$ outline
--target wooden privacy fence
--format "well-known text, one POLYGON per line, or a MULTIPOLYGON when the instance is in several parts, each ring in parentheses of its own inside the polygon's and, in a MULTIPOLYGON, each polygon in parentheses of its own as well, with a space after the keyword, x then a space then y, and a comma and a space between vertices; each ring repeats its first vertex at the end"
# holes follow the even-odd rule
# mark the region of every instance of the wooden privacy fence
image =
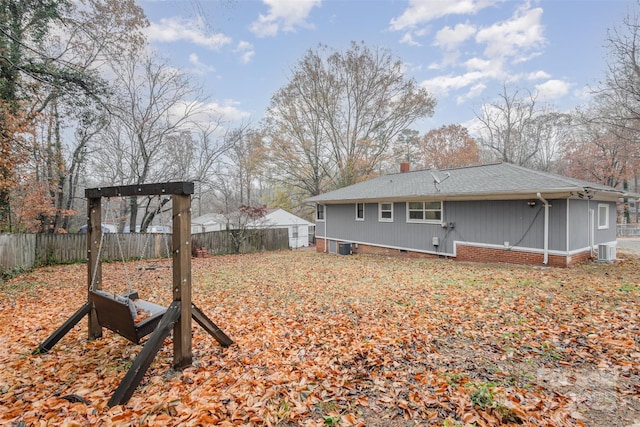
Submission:
POLYGON ((289 248, 288 228, 279 228, 277 229, 262 229, 219 231, 192 234, 192 248, 196 249, 205 248, 209 253, 216 254, 245 253, 259 251, 265 251, 287 249, 289 248))
MULTIPOLYGON (((0 234, 0 273, 18 268, 24 269, 39 265, 61 264, 76 262, 83 262, 87 260, 87 234, 0 234)), ((285 228, 252 230, 244 236, 233 230, 192 234, 192 248, 205 250, 211 254, 250 253, 250 252, 288 249, 288 230, 285 228)), ((105 233, 103 237, 101 256, 101 261, 109 261, 125 259, 156 258, 168 258, 171 253, 172 239, 170 234, 154 233, 127 233, 123 234, 105 233)))
POLYGON ((36 244, 36 235, 32 234, 0 234, 0 273, 16 268, 25 267, 30 267, 35 264, 36 244))

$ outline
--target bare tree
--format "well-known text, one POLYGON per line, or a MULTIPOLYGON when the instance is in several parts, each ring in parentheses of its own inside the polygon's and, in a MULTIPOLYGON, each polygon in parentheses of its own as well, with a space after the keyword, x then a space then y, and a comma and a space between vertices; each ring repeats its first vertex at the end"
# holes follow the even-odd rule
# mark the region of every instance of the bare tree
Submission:
POLYGON ((640 144, 636 143, 637 130, 630 126, 625 127, 618 122, 613 122, 611 118, 620 116, 626 108, 621 102, 612 102, 610 95, 596 97, 591 105, 584 111, 576 111, 574 119, 576 123, 564 146, 563 162, 566 174, 578 178, 596 182, 613 187, 618 187, 622 186, 636 175, 636 171, 640 165, 640 144))
POLYGON ((503 84, 503 89, 495 102, 485 103, 476 115, 481 125, 478 138, 480 145, 494 154, 496 158, 502 161, 549 171, 557 157, 560 143, 563 136, 569 131, 570 119, 569 115, 559 113, 548 105, 540 104, 537 99, 537 95, 528 91, 522 96, 520 89, 511 89, 503 84))
MULTIPOLYGON (((621 103, 623 117, 617 117, 636 121, 640 120, 640 13, 636 10, 632 10, 624 17, 621 25, 609 31, 606 41, 608 46, 609 54, 607 75, 599 92, 610 98, 610 102, 621 103)), ((637 124, 633 127, 639 128, 637 124)))
POLYGON ((235 183, 238 190, 238 199, 239 205, 252 206, 258 202, 259 195, 253 193, 254 187, 259 176, 264 167, 266 159, 266 151, 261 134, 247 127, 243 127, 237 129, 230 133, 229 140, 230 147, 227 154, 228 160, 228 175, 233 177, 235 183))
MULTIPOLYGON (((142 52, 133 52, 120 60, 112 63, 115 78, 113 103, 111 108, 114 114, 107 130, 105 140, 111 142, 102 146, 102 158, 107 157, 117 175, 114 180, 118 185, 127 184, 139 184, 155 181, 169 180, 179 175, 185 176, 183 172, 166 168, 166 156, 174 158, 169 151, 182 136, 202 106, 199 89, 193 85, 188 76, 158 58, 154 54, 142 52)), ((136 230, 138 203, 135 197, 130 199, 130 230, 136 230)))
MULTIPOLYGON (((76 126, 74 134, 74 139, 68 156, 66 173, 68 178, 61 184, 66 185, 66 189, 62 188, 66 198, 65 210, 69 211, 74 210, 81 179, 86 171, 87 164, 87 157, 91 150, 91 146, 94 139, 104 128, 108 123, 108 118, 105 111, 97 105, 95 109, 85 108, 76 116, 76 126)), ((70 229, 71 216, 66 216, 62 224, 62 228, 66 230, 70 229)))
POLYGON ((270 118, 269 127, 286 143, 272 146, 274 156, 289 160, 290 168, 283 169, 284 176, 303 165, 307 181, 305 185, 312 194, 325 186, 324 181, 331 178, 333 186, 340 187, 352 184, 372 174, 396 137, 415 120, 432 115, 436 103, 434 97, 425 90, 420 88, 414 80, 404 78, 402 62, 394 59, 389 51, 382 49, 371 50, 365 45, 352 42, 350 49, 345 52, 330 52, 326 46, 320 46, 317 51, 309 51, 293 71, 288 84, 274 95, 268 113, 270 118))
POLYGON ((528 91, 524 97, 519 97, 521 91, 517 90, 510 92, 505 84, 503 90, 499 95, 497 101, 490 103, 485 103, 482 107, 480 113, 475 114, 481 125, 480 134, 478 139, 481 144, 495 154, 497 158, 505 162, 521 165, 528 165, 539 152, 539 139, 528 139, 536 112, 536 97, 528 91))

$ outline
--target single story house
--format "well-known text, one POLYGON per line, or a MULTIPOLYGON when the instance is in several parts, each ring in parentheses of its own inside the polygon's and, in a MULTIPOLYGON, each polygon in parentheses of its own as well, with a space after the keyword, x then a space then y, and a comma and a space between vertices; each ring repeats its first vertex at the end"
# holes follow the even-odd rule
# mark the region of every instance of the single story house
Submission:
POLYGON ((261 228, 288 228, 289 247, 294 249, 309 246, 309 230, 314 224, 287 211, 280 208, 267 210, 267 214, 262 218, 256 222, 255 226, 261 228))
POLYGON ((223 214, 208 213, 191 219, 191 232, 192 234, 208 232, 213 231, 226 230, 228 221, 223 214))
POLYGON ((568 266, 597 255, 602 260, 615 259, 616 239, 616 203, 620 197, 634 196, 614 188, 504 163, 499 163, 444 170, 423 170, 409 171, 408 165, 402 164, 404 172, 382 176, 307 199, 316 204, 316 251, 345 254, 349 249, 361 253, 397 254, 404 253, 410 256, 429 256, 448 257, 458 260, 490 262, 506 262, 535 265, 568 266))

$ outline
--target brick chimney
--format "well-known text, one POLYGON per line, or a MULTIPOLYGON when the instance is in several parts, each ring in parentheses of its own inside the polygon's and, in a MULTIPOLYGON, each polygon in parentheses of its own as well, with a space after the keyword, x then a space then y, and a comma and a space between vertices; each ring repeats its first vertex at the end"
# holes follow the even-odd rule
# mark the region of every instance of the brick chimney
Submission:
POLYGON ((402 162, 400 165, 400 171, 401 173, 405 173, 410 171, 410 163, 408 162, 402 162))

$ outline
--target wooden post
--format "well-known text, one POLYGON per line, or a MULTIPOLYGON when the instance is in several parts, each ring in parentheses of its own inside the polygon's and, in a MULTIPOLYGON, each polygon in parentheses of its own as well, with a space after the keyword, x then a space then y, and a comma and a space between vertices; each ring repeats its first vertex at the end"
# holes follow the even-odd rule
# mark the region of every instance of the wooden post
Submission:
MULTIPOLYGON (((97 290, 102 288, 101 274, 100 249, 100 242, 102 238, 101 207, 101 197, 87 198, 88 219, 87 234, 87 256, 88 260, 87 267, 87 289, 88 293, 92 289, 97 290)), ((88 319, 88 339, 90 340, 102 337, 102 329, 98 321, 95 309, 92 304, 88 319)), ((90 294, 87 301, 91 301, 90 294)))
POLYGON ((191 298, 191 232, 190 228, 191 218, 190 195, 173 195, 173 198, 173 278, 173 301, 180 301, 180 316, 174 327, 173 351, 174 355, 174 367, 178 369, 190 366, 192 362, 192 321, 191 298))

